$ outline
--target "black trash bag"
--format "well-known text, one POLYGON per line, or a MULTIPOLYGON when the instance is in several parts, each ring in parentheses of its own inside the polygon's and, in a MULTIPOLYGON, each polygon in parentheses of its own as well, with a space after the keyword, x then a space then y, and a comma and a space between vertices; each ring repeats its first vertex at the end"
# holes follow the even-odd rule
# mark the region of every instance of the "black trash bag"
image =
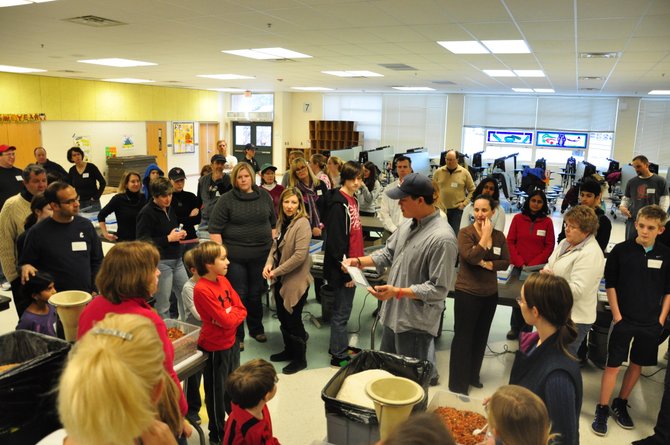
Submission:
POLYGON ((428 361, 377 351, 364 350, 353 358, 351 362, 342 368, 331 378, 322 391, 321 396, 325 403, 326 414, 334 414, 343 416, 353 421, 364 424, 379 424, 374 410, 355 405, 336 399, 338 393, 346 377, 363 371, 375 369, 385 370, 396 376, 407 378, 417 383, 424 389, 425 395, 424 399, 413 408, 413 412, 420 412, 425 411, 428 403, 428 391, 433 365, 428 361))
POLYGON ((70 343, 57 338, 23 330, 19 330, 0 336, 0 364, 20 363, 21 364, 0 375, 0 444, 28 444, 35 443, 45 436, 61 427, 58 417, 56 406, 57 395, 55 390, 71 347, 70 343))

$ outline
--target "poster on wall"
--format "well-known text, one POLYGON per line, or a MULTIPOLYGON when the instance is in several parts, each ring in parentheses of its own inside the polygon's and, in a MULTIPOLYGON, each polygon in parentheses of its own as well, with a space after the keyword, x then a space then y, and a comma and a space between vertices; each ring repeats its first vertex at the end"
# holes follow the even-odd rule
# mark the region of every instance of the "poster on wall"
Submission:
POLYGON ((194 138, 194 122, 173 122, 173 154, 195 153, 194 138))
POLYGON ((587 148, 588 133, 554 132, 538 131, 537 133, 536 146, 549 147, 574 148, 583 149, 587 148))
POLYGON ((507 144, 528 145, 532 145, 533 136, 532 132, 513 131, 509 131, 487 130, 487 142, 497 144, 507 144))
POLYGON ((117 148, 114 146, 106 146, 105 148, 105 152, 106 158, 115 157, 116 157, 117 153, 117 148))
POLYGON ((90 136, 78 135, 75 133, 73 133, 72 138, 73 142, 73 146, 81 148, 84 153, 84 160, 90 160, 91 156, 91 143, 90 136))
POLYGON ((124 135, 122 138, 122 145, 123 149, 130 149, 134 148, 134 137, 130 135, 124 135))

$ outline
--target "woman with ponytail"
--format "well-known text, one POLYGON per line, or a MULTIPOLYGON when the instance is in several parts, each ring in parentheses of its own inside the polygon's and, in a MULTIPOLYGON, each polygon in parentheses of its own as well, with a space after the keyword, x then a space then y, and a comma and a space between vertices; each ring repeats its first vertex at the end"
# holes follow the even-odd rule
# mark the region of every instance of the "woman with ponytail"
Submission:
POLYGON ((67 445, 100 444, 118 445, 143 444, 176 444, 175 437, 181 429, 181 422, 178 406, 178 388, 163 367, 164 355, 161 341, 152 322, 144 316, 129 314, 109 314, 77 342, 61 377, 59 386, 58 405, 59 414, 67 435, 63 443, 67 445))
POLYGON ((579 418, 582 401, 582 380, 578 362, 570 353, 568 347, 577 337, 577 330, 575 324, 570 318, 573 302, 571 289, 564 278, 555 275, 534 273, 527 279, 517 300, 525 322, 536 328, 535 332, 521 334, 519 351, 517 351, 511 372, 509 383, 525 387, 540 397, 545 403, 552 426, 552 433, 560 435, 558 439, 560 443, 571 444, 579 444, 579 418))

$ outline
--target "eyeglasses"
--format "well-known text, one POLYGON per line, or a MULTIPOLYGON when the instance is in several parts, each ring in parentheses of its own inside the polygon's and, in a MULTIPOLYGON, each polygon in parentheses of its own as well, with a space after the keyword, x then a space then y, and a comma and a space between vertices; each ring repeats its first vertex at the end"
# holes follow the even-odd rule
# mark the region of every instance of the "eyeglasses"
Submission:
POLYGON ((70 205, 76 202, 78 202, 80 201, 80 197, 78 195, 76 198, 70 199, 64 201, 60 201, 58 202, 62 205, 70 205))
POLYGON ((579 226, 573 225, 568 223, 564 223, 563 225, 564 229, 574 230, 578 230, 579 228, 579 226))

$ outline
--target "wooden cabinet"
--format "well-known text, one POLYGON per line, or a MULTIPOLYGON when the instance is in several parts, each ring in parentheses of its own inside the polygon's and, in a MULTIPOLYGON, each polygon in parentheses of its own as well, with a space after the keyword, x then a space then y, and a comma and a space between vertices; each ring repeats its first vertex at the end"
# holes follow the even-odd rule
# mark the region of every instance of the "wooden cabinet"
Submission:
POLYGON ((317 120, 309 122, 309 127, 310 143, 311 149, 315 152, 343 149, 359 145, 363 145, 363 133, 355 130, 355 121, 333 121, 317 120))

